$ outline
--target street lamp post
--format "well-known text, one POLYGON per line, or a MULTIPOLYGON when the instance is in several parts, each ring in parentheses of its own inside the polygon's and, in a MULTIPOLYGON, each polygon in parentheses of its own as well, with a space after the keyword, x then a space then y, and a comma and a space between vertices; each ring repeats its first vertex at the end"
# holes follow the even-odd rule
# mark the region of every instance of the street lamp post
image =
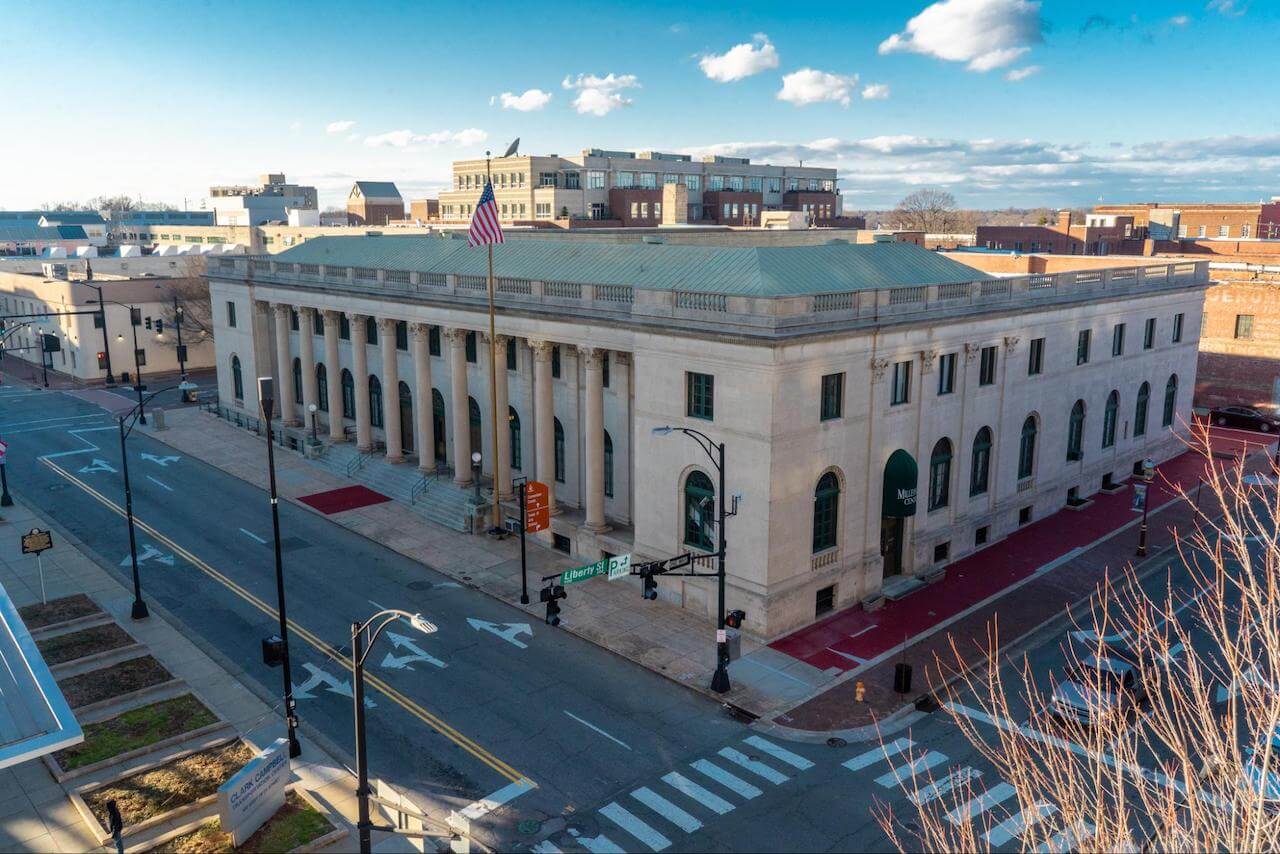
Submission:
POLYGON ((385 609, 376 613, 363 623, 352 622, 351 639, 356 750, 358 814, 359 851, 363 854, 370 854, 372 824, 370 819, 368 769, 364 700, 364 662, 383 630, 390 624, 399 620, 407 620, 411 626, 424 634, 430 634, 436 632, 436 626, 418 614, 413 614, 397 609, 385 609), (370 626, 381 618, 385 619, 370 632, 370 626))
POLYGON ((1154 474, 1154 465, 1151 460, 1147 459, 1143 461, 1143 478, 1145 482, 1143 498, 1142 517, 1140 527, 1139 540, 1136 555, 1140 557, 1147 555, 1148 520, 1148 513, 1151 495, 1151 484, 1154 474))
POLYGON ((177 293, 173 295, 177 344, 177 356, 179 364, 181 379, 185 380, 187 375, 185 366, 186 356, 186 351, 182 339, 182 323, 184 311, 182 306, 178 304, 177 293))
POLYGON ((101 286, 92 284, 93 275, 91 265, 86 260, 86 278, 82 283, 96 291, 97 297, 96 303, 99 307, 98 315, 103 337, 103 354, 106 372, 105 384, 112 387, 115 383, 111 367, 109 339, 106 321, 105 304, 103 299, 101 286))
POLYGON ((471 454, 474 488, 474 503, 478 506, 482 503, 480 479, 481 477, 481 466, 482 456, 479 451, 475 451, 471 454))
POLYGON ((302 754, 296 731, 298 722, 291 678, 291 666, 288 648, 288 633, 277 492, 271 420, 274 402, 272 377, 259 377, 258 390, 262 414, 266 427, 271 512, 272 516, 279 625, 279 636, 281 640, 283 685, 285 717, 287 725, 290 757, 295 758, 302 754))
POLYGON ((8 488, 6 471, 7 467, 6 463, 0 459, 0 507, 4 507, 13 506, 13 500, 8 488))
MULTIPOLYGON (((140 362, 137 334, 137 327, 141 321, 140 310, 131 305, 112 301, 107 301, 100 298, 95 302, 104 307, 107 302, 129 309, 134 353, 135 368, 134 385, 138 399, 137 407, 139 412, 138 421, 143 424, 147 423, 145 415, 143 389, 141 381, 140 362)), ((123 336, 118 334, 117 340, 122 342, 123 336)), ((104 314, 104 329, 105 327, 105 312, 104 314)))
POLYGON ((49 386, 47 370, 47 355, 45 341, 45 334, 42 327, 38 329, 38 350, 41 358, 42 376, 43 387, 48 388, 49 386))
POLYGON ((311 421, 311 443, 313 446, 319 444, 317 436, 317 404, 313 403, 308 405, 308 409, 311 421))

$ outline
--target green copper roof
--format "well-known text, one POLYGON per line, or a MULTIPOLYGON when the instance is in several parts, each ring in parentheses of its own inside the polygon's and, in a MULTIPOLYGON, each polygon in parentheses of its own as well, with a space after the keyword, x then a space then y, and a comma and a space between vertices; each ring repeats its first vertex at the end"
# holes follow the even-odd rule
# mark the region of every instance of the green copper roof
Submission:
MULTIPOLYGON (((696 291, 747 296, 773 297, 974 281, 987 276, 977 270, 917 246, 904 243, 849 244, 841 241, 819 246, 768 248, 703 246, 638 243, 613 244, 556 240, 521 239, 494 246, 495 275, 502 278, 626 285, 644 289, 696 291)), ((487 274, 487 254, 483 248, 470 248, 465 239, 425 236, 323 236, 271 256, 276 262, 376 268, 475 276, 487 274)))

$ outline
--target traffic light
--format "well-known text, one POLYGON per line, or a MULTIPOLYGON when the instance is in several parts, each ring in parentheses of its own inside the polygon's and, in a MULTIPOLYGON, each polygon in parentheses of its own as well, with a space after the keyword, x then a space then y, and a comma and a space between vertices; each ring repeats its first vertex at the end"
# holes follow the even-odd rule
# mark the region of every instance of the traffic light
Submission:
POLYGON ((726 614, 725 619, 725 623, 727 627, 735 629, 740 629, 743 621, 747 615, 744 610, 734 610, 726 614))
POLYGON ((646 600, 656 600, 658 595, 657 583, 651 572, 642 572, 642 581, 643 585, 642 598, 646 600))
POLYGON ((155 320, 155 330, 157 334, 163 334, 163 321, 160 317, 155 320))
POLYGON ((546 611, 545 622, 554 627, 560 625, 560 607, 557 600, 566 598, 566 593, 562 585, 553 585, 541 589, 539 600, 546 603, 546 611))
POLYGON ((145 319, 145 327, 148 331, 152 329, 152 319, 149 315, 145 319))
POLYGON ((142 324, 142 318, 141 309, 135 308, 130 308, 130 321, 132 326, 138 326, 142 324))

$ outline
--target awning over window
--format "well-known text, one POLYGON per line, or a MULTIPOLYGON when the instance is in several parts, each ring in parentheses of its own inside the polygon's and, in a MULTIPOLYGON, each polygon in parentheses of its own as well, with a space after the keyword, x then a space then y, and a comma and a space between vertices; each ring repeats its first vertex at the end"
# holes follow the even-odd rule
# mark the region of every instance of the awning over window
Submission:
POLYGON ((904 518, 914 516, 916 512, 918 472, 918 467, 914 458, 906 450, 898 449, 890 456, 885 467, 883 483, 882 515, 886 517, 904 518))

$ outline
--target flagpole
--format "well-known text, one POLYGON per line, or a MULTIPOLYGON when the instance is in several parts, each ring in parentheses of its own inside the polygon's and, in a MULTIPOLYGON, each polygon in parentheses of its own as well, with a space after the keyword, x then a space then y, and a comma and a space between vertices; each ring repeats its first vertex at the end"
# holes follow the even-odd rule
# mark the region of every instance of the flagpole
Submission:
MULTIPOLYGON (((496 385, 497 370, 496 359, 495 313, 495 286, 493 262, 493 242, 487 244, 488 256, 488 294, 490 381, 490 405, 492 416, 492 462, 493 480, 491 534, 501 534, 503 530, 500 506, 500 479, 499 440, 498 436, 499 414, 497 410, 496 385)), ((491 158, 486 151, 486 182, 492 189, 491 170, 491 158)), ((497 210, 496 198, 494 204, 495 214, 497 210)))

